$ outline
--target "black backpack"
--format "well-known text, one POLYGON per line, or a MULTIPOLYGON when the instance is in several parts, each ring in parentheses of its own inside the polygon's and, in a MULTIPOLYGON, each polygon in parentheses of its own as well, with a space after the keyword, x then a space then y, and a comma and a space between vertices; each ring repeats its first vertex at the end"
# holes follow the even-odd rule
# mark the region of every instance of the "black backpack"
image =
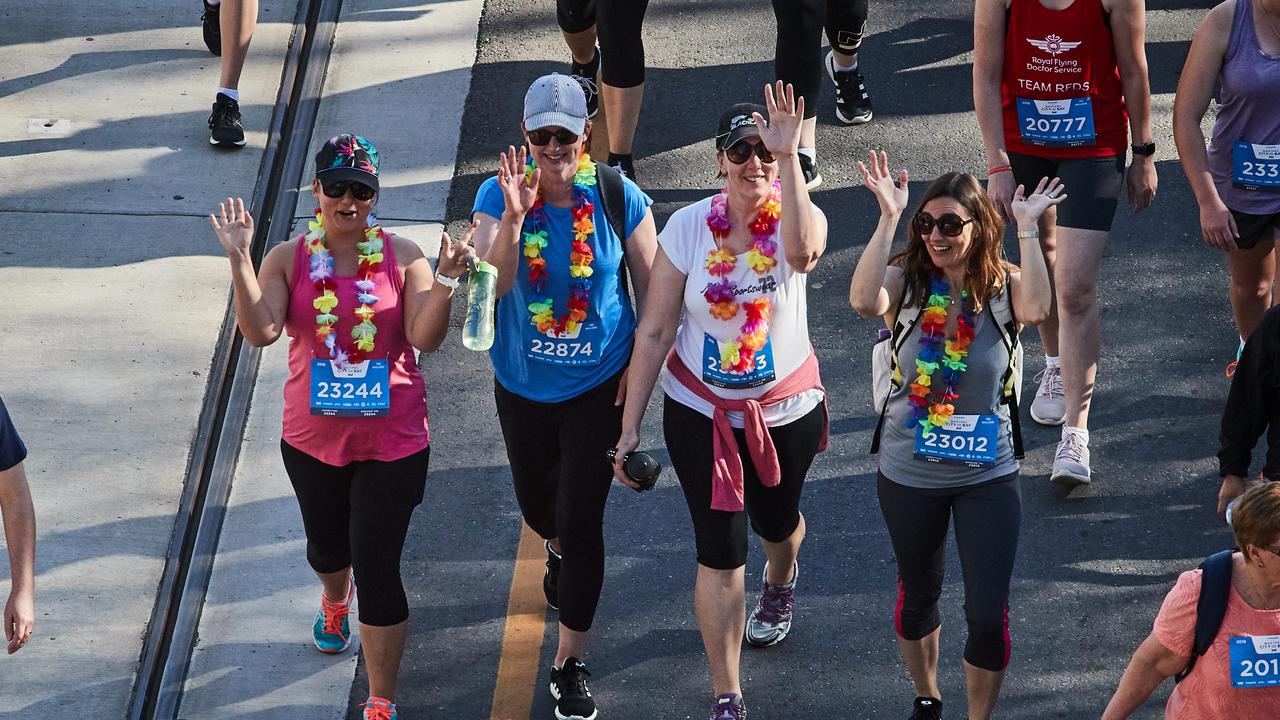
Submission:
POLYGON ((625 189, 622 175, 615 168, 604 163, 596 162, 597 179, 599 184, 598 193, 610 227, 622 245, 624 262, 620 271, 623 292, 629 295, 628 271, 626 265, 626 212, 625 189))
POLYGON ((1202 570, 1202 583, 1196 609, 1196 617, 1193 650, 1187 666, 1175 676, 1175 682, 1179 683, 1191 673, 1198 658, 1206 653, 1220 630, 1228 604, 1231 584, 1233 550, 1224 550, 1210 556, 1199 565, 1202 570))

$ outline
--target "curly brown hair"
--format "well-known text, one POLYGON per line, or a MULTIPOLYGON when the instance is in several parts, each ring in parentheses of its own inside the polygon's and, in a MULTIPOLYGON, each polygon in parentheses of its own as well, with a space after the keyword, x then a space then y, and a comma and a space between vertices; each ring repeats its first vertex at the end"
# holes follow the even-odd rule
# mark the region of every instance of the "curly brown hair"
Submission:
MULTIPOLYGON (((985 301, 1002 293, 1010 275, 1018 268, 1004 258, 1002 240, 1005 224, 985 190, 972 175, 960 172, 950 172, 939 177, 928 186, 918 207, 917 212, 933 199, 940 197, 951 198, 965 208, 973 219, 972 240, 967 259, 965 289, 974 302, 975 311, 981 311, 985 301)), ((914 223, 907 222, 907 244, 904 250, 890 259, 889 264, 903 268, 907 291, 906 306, 923 305, 930 295, 931 281, 937 270, 930 258, 925 238, 914 231, 914 223)))
POLYGON ((1252 487, 1241 496, 1232 516, 1232 525, 1237 545, 1243 552, 1248 553, 1248 546, 1260 547, 1269 546, 1280 534, 1280 482, 1267 482, 1252 487))

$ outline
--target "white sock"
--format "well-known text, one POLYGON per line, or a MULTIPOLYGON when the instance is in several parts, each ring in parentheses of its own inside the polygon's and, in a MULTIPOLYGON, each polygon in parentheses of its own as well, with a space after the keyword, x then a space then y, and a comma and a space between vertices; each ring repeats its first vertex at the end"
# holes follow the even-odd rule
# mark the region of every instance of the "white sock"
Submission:
POLYGON ((816 162, 816 148, 798 148, 798 153, 806 156, 812 161, 816 162))
POLYGON ((832 54, 832 62, 834 67, 837 72, 849 72, 857 69, 858 63, 856 55, 852 64, 848 66, 843 65, 839 59, 838 55, 832 54))
POLYGON ((1056 356, 1050 356, 1046 354, 1045 357, 1045 368, 1055 368, 1060 367, 1060 358, 1056 356))
POLYGON ((218 87, 216 92, 226 95, 238 103, 240 99, 240 95, 237 89, 218 87))
POLYGON ((1065 425, 1063 427, 1062 436, 1064 440, 1068 434, 1076 434, 1086 446, 1089 442, 1089 430, 1065 425))
POLYGON ((205 0, 207 5, 212 7, 216 7, 220 5, 221 0, 205 0))

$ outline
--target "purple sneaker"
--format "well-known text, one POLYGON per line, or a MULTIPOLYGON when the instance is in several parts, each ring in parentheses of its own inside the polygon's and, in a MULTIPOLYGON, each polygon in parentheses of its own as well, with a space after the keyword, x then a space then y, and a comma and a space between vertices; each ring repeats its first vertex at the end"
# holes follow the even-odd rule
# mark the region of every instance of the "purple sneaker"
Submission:
POLYGON ((745 635, 748 644, 754 647, 767 647, 778 643, 785 639, 791 628, 795 603, 794 592, 796 582, 798 578, 798 564, 794 566, 792 580, 784 585, 772 585, 767 582, 767 574, 768 566, 766 562, 763 588, 756 605, 747 620, 745 635))
POLYGON ((711 707, 710 720, 745 720, 747 715, 744 702, 739 695, 732 693, 727 693, 719 696, 711 707))

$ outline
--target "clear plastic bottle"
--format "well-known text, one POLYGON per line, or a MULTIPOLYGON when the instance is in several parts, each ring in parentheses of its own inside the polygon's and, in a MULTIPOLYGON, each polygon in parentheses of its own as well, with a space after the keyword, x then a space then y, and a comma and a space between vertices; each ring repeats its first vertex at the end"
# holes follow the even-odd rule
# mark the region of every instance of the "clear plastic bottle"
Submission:
POLYGON ((494 315, 496 289, 498 274, 496 266, 480 260, 476 265, 476 269, 470 274, 466 317, 463 330, 463 344, 467 349, 481 352, 489 350, 494 340, 494 315))

